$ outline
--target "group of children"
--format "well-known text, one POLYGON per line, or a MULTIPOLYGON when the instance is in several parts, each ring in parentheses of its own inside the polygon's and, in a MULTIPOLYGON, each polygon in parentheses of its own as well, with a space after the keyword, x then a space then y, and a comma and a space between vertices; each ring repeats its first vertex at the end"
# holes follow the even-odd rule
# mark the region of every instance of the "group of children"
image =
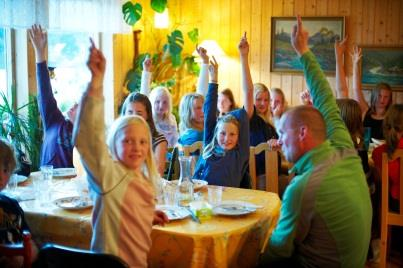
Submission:
MULTIPOLYGON (((189 145, 202 140, 204 147, 196 167, 194 177, 218 185, 240 187, 248 172, 249 146, 255 146, 263 142, 269 142, 275 149, 278 136, 275 129, 275 123, 287 109, 284 93, 279 89, 274 89, 270 92, 264 84, 252 82, 248 61, 249 47, 245 33, 238 46, 241 66, 241 86, 245 105, 238 109, 230 88, 218 93, 218 64, 214 58, 210 59, 205 48, 197 47, 198 52, 203 61, 196 93, 189 93, 182 97, 179 110, 180 119, 179 128, 172 112, 172 96, 165 87, 150 88, 152 65, 151 59, 146 58, 143 64, 141 93, 131 93, 124 101, 120 117, 111 125, 106 139, 104 119, 98 115, 104 114, 103 82, 106 61, 102 53, 92 42, 87 66, 91 73, 91 80, 79 106, 75 105, 69 110, 67 119, 62 115, 53 96, 46 64, 46 33, 36 25, 28 32, 35 50, 37 68, 38 100, 45 131, 45 137, 41 158, 41 164, 52 164, 56 167, 72 167, 72 149, 74 144, 80 153, 94 199, 92 250, 111 253, 120 257, 131 266, 147 266, 147 252, 151 246, 151 228, 153 224, 163 224, 168 221, 165 213, 155 210, 155 187, 165 168, 167 149, 179 145, 189 145)), ((353 52, 354 78, 353 92, 355 100, 340 100, 339 109, 349 118, 355 116, 350 123, 345 120, 356 148, 362 148, 363 129, 360 118, 364 118, 364 126, 371 126, 373 137, 379 138, 379 120, 385 134, 386 144, 374 150, 373 155, 376 167, 380 168, 380 154, 385 151, 391 156, 396 148, 403 148, 403 104, 390 107, 392 99, 390 87, 383 83, 373 94, 370 107, 365 101, 359 83, 358 64, 361 54, 357 48, 353 52)), ((6 142, 0 141, 1 156, 0 160, 1 190, 5 186, 15 167, 14 154, 6 142)), ((398 198, 399 182, 395 172, 399 172, 399 167, 391 162, 392 198, 398 198)), ((335 44, 338 67, 342 64, 340 60, 346 49, 346 39, 335 44)), ((264 156, 257 156, 257 175, 264 174, 264 156)), ((342 66, 338 72, 338 81, 346 80, 342 66)), ((345 83, 341 81, 340 91, 347 97, 345 83)), ((23 219, 18 221, 20 230, 27 227, 23 219)), ((0 239, 4 240, 4 235, 0 232, 0 239)), ((304 99, 310 104, 306 93, 304 99)), ((1 202, 6 199, 0 194, 1 202)))

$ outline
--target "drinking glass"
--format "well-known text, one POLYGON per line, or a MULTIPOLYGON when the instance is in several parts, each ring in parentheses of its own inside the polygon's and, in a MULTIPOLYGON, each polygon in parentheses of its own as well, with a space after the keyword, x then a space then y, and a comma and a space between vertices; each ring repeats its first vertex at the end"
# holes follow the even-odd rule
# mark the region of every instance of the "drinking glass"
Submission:
POLYGON ((7 186, 7 188, 10 192, 14 192, 16 190, 18 182, 18 175, 16 174, 12 174, 9 179, 7 186))
POLYGON ((208 187, 208 199, 209 203, 213 206, 216 206, 220 204, 222 199, 222 186, 218 186, 212 185, 208 187))

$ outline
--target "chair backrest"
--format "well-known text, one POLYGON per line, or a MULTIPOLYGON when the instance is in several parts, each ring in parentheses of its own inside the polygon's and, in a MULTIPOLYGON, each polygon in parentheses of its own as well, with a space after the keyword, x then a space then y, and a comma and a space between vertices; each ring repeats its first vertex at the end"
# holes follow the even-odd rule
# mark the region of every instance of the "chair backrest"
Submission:
POLYGON ((178 179, 179 177, 179 170, 178 151, 178 147, 174 147, 168 149, 167 157, 168 161, 167 163, 166 174, 164 174, 165 179, 169 181, 178 179))
POLYGON ((200 151, 200 155, 201 153, 202 155, 203 143, 202 141, 198 141, 190 145, 184 146, 181 147, 181 151, 182 151, 184 156, 190 156, 190 155, 198 150, 200 151))
POLYGON ((389 159, 387 153, 382 153, 382 174, 381 178, 382 182, 381 192, 382 190, 381 209, 381 239, 380 262, 380 267, 386 267, 386 256, 388 241, 387 242, 388 235, 388 231, 389 225, 403 226, 403 149, 397 149, 393 154, 391 159, 389 159), (400 168, 400 194, 399 211, 397 212, 389 210, 389 162, 394 160, 398 160, 400 168))
POLYGON ((252 189, 257 189, 256 161, 255 156, 259 154, 264 151, 265 153, 265 171, 266 187, 266 191, 273 192, 279 194, 278 179, 279 181, 278 174, 278 152, 271 150, 267 143, 261 143, 255 147, 253 146, 250 147, 249 166, 249 172, 251 177, 252 189))
POLYGON ((125 268, 129 266, 126 263, 118 257, 110 254, 98 253, 92 251, 84 250, 68 247, 61 246, 52 244, 47 244, 40 249, 37 260, 33 263, 33 267, 44 267, 42 268, 51 267, 55 267, 64 268, 71 267, 75 268, 104 267, 108 267, 125 268))
POLYGON ((24 260, 23 261, 23 268, 27 268, 31 267, 32 259, 32 250, 31 239, 31 235, 29 231, 23 231, 22 237, 23 241, 21 243, 11 244, 0 244, 0 255, 9 257, 18 256, 23 256, 24 260))

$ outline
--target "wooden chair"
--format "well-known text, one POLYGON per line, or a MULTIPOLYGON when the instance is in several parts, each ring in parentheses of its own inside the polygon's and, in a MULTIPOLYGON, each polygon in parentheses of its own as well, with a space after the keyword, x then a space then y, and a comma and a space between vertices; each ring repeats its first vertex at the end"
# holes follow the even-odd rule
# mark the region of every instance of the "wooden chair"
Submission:
POLYGON ((47 244, 40 249, 37 260, 33 263, 33 267, 50 268, 56 267, 63 268, 71 268, 69 267, 78 268, 101 267, 127 268, 128 266, 123 260, 116 256, 109 254, 101 253, 85 250, 62 246, 51 244, 47 244))
POLYGON ((196 152, 198 149, 201 155, 203 147, 203 143, 202 141, 198 141, 188 146, 181 146, 181 151, 182 151, 184 156, 188 156, 192 155, 192 153, 196 152))
POLYGON ((257 189, 256 163, 256 158, 254 157, 264 151, 265 153, 265 169, 266 187, 266 191, 273 192, 279 194, 279 185, 278 180, 279 182, 278 171, 278 152, 271 150, 267 143, 261 143, 255 147, 253 146, 250 147, 249 166, 249 171, 252 181, 252 189, 257 189))
POLYGON ((385 152, 382 157, 382 183, 381 218, 381 238, 380 261, 380 267, 386 267, 388 240, 390 238, 389 227, 391 225, 399 226, 403 226, 403 161, 403 149, 397 149, 390 160, 385 152), (389 211, 389 177, 388 162, 396 159, 399 159, 400 165, 400 197, 399 212, 395 212, 389 211))
POLYGON ((23 231, 23 232, 22 236, 23 240, 21 243, 13 244, 0 244, 0 255, 9 257, 18 256, 23 256, 23 268, 27 268, 31 267, 32 261, 32 250, 31 239, 31 235, 29 231, 23 231))

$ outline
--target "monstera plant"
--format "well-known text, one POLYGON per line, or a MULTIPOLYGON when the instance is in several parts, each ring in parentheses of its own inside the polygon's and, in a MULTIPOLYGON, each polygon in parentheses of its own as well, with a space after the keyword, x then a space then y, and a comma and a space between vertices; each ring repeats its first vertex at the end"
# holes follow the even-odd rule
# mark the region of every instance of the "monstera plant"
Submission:
MULTIPOLYGON (((157 51, 151 55, 152 54, 140 54, 134 59, 132 68, 127 72, 124 83, 130 92, 139 91, 140 85, 142 67, 142 63, 147 55, 151 58, 154 66, 153 77, 153 85, 162 85, 172 90, 178 79, 184 76, 197 76, 199 72, 199 66, 195 61, 195 57, 191 55, 183 53, 183 48, 185 41, 183 33, 179 29, 175 29, 166 37, 166 41, 163 45, 157 46, 157 51)), ((142 13, 142 7, 140 3, 133 4, 130 0, 122 6, 123 17, 126 23, 132 26, 141 19, 142 13)), ((167 4, 167 0, 151 0, 151 6, 154 11, 161 13, 165 10, 167 4)), ((197 44, 198 40, 198 29, 196 28, 188 32, 187 35, 189 39, 193 44, 197 44)), ((159 44, 162 42, 156 42, 159 44)))

